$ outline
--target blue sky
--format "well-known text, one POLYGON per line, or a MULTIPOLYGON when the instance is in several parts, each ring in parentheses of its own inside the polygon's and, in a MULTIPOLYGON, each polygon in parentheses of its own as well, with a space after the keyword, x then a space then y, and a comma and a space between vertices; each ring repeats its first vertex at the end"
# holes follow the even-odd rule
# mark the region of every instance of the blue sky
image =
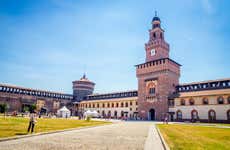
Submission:
POLYGON ((32 0, 10 0, 0 0, 0 66, 0 82, 33 88, 70 93, 72 93, 72 81, 80 78, 85 71, 88 78, 96 83, 95 92, 108 92, 137 89, 137 82, 134 65, 145 62, 145 54, 144 45, 148 40, 148 31, 151 27, 151 21, 156 9, 162 21, 162 26, 165 31, 165 39, 170 45, 170 57, 182 65, 180 83, 206 80, 224 78, 230 77, 230 13, 229 11, 230 1, 226 0, 188 0, 184 1, 180 0, 169 1, 163 0, 147 0, 143 1, 137 0, 125 0, 108 1, 96 0, 92 1, 80 0, 32 0))

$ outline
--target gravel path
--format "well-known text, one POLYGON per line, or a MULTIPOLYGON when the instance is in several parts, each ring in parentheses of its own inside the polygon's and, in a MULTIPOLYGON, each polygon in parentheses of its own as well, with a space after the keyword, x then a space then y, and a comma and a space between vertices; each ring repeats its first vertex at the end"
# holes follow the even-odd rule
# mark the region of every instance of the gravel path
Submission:
POLYGON ((149 122, 122 122, 114 124, 103 126, 94 127, 90 128, 64 132, 45 135, 36 136, 14 140, 2 142, 0 142, 0 150, 59 150, 65 149, 70 150, 143 150, 145 145, 146 140, 148 135, 150 126, 153 126, 153 123, 149 122))

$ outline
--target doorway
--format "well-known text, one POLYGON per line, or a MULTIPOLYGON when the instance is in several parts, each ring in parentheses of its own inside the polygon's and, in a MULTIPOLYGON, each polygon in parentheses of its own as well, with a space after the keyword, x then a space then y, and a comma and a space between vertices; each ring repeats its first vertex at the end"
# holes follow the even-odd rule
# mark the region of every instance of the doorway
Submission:
POLYGON ((151 120, 155 120, 155 110, 154 109, 150 109, 149 112, 149 119, 151 120))

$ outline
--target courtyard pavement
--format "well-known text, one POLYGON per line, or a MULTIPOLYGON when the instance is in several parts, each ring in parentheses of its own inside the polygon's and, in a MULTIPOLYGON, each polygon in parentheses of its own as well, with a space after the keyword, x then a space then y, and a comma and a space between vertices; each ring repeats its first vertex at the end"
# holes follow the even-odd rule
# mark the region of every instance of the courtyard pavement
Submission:
POLYGON ((147 150, 151 149, 152 150, 156 149, 157 150, 164 150, 158 134, 155 127, 155 123, 151 122, 119 122, 114 124, 102 126, 88 128, 82 129, 75 129, 77 130, 63 132, 44 135, 41 135, 24 138, 13 140, 8 141, 0 142, 0 150, 51 150, 49 149, 56 150, 62 150, 66 149, 71 150, 128 150, 143 150, 143 149, 147 150))

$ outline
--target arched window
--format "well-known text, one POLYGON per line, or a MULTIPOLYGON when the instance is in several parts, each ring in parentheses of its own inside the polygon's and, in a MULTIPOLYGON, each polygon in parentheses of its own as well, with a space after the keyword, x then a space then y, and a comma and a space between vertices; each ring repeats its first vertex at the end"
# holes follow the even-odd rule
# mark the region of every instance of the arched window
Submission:
POLYGON ((190 105, 194 105, 195 101, 194 103, 194 99, 191 98, 189 101, 190 105))
POLYGON ((181 101, 181 105, 185 105, 185 100, 183 99, 181 99, 180 103, 181 101))
POLYGON ((181 120, 182 118, 182 114, 181 110, 179 110, 176 112, 177 118, 177 120, 181 120))
POLYGON ((208 113, 209 119, 209 121, 212 122, 215 120, 216 120, 216 112, 215 111, 211 109, 211 111, 210 109, 208 113))
POLYGON ((228 102, 229 105, 230 103, 230 95, 227 100, 228 102))
POLYGON ((163 35, 164 34, 160 33, 160 38, 163 39, 163 35))
POLYGON ((198 118, 198 114, 197 110, 192 110, 191 113, 191 118, 192 120, 196 120, 200 118, 198 118))
POLYGON ((105 106, 104 102, 102 105, 103 109, 105 106))
POLYGON ((124 105, 122 101, 121 106, 122 108, 124 105))
POLYGON ((227 120, 229 120, 230 122, 230 110, 228 110, 227 113, 227 120))
POLYGON ((116 107, 119 107, 119 103, 116 103, 116 107))
POLYGON ((224 104, 224 98, 221 96, 217 98, 218 105, 219 104, 224 104))
POLYGON ((153 36, 155 39, 156 37, 156 33, 154 31, 153 36))
MULTIPOLYGON (((130 106, 132 106, 132 102, 130 100, 130 106)), ((229 98, 230 98, 230 97, 229 96, 229 98)))
POLYGON ((125 107, 128 107, 128 102, 126 102, 125 105, 125 107))
POLYGON ((112 103, 112 107, 114 107, 114 103, 112 103))
POLYGON ((208 98, 203 98, 203 104, 205 105, 209 104, 208 98))
POLYGON ((107 103, 107 107, 109 108, 110 107, 110 103, 107 103))
POLYGON ((99 103, 97 103, 97 107, 99 108, 99 103))

